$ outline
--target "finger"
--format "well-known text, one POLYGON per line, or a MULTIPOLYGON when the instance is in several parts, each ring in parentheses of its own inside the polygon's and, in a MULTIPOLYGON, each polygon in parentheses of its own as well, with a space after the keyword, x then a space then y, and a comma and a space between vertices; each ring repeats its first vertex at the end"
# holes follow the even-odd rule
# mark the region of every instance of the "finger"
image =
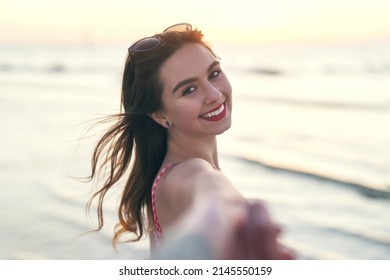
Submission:
POLYGON ((271 222, 270 216, 267 210, 264 205, 259 203, 249 205, 249 232, 249 240, 251 240, 251 252, 250 256, 254 259, 276 259, 278 250, 277 251, 276 233, 274 223, 271 222))
POLYGON ((292 260, 297 258, 297 255, 295 251, 290 248, 287 247, 283 245, 280 245, 279 252, 279 259, 282 260, 292 260))
POLYGON ((276 235, 277 236, 281 235, 281 234, 283 230, 282 226, 280 224, 274 223, 274 231, 276 235))

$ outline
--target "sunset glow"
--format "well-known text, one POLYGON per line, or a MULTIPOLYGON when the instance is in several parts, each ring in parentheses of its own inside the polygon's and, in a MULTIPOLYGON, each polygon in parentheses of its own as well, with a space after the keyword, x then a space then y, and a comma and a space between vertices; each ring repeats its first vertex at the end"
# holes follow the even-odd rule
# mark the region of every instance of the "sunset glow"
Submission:
POLYGON ((265 0, 253 1, 249 0, 233 1, 180 1, 176 0, 158 1, 147 0, 143 1, 131 1, 127 0, 109 1, 76 0, 60 1, 39 0, 33 1, 12 1, 8 0, 0 2, 0 43, 41 42, 79 42, 90 41, 96 43, 102 42, 117 43, 132 41, 136 38, 159 32, 167 26, 179 22, 189 22, 205 31, 206 35, 214 41, 231 42, 263 42, 353 40, 385 39, 390 37, 390 0, 364 0, 358 1, 346 0, 338 1, 334 0, 320 1, 298 0, 294 1, 282 0, 273 1, 265 0))

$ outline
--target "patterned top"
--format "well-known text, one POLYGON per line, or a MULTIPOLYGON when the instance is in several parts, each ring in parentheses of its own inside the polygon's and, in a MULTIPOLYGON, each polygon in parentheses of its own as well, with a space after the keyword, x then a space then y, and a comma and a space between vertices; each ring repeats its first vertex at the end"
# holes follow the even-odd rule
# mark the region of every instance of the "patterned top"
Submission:
POLYGON ((151 238, 153 239, 153 243, 156 249, 160 249, 162 246, 164 241, 164 237, 162 229, 160 224, 158 220, 156 208, 155 203, 155 197, 157 186, 159 182, 162 177, 175 163, 170 163, 161 170, 157 175, 153 184, 152 189, 152 204, 153 220, 155 225, 155 229, 151 234, 151 238))

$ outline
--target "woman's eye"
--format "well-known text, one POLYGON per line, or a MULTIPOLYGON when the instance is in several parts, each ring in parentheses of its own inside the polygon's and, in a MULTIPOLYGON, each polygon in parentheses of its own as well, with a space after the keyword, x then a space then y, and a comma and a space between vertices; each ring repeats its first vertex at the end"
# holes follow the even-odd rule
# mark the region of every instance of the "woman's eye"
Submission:
POLYGON ((213 71, 210 75, 210 79, 212 79, 218 77, 222 71, 220 70, 217 70, 213 71))
POLYGON ((188 95, 192 93, 196 90, 196 87, 195 86, 191 86, 187 88, 183 91, 183 96, 188 95))

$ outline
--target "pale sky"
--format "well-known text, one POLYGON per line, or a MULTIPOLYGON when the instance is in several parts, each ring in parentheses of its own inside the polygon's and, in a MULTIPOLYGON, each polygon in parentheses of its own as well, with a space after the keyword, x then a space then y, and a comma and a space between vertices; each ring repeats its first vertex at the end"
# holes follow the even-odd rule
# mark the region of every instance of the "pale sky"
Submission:
POLYGON ((92 0, 0 0, 0 43, 34 43, 46 42, 57 43, 90 41, 94 43, 116 43, 131 42, 141 37, 148 36, 161 31, 172 24, 180 22, 189 22, 202 30, 210 41, 244 43, 261 42, 316 41, 375 40, 390 39, 390 0, 194 0, 114 0, 108 1, 92 0))

